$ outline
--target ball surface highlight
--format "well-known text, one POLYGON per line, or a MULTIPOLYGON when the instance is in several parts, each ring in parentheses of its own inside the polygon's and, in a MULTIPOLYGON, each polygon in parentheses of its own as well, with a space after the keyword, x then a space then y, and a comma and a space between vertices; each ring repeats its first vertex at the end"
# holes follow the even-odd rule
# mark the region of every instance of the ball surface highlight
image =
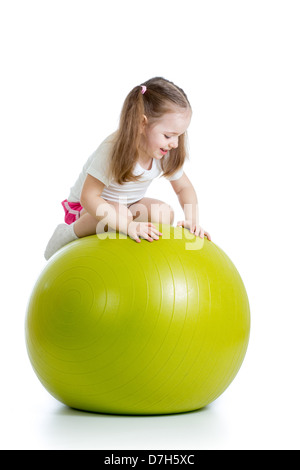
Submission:
POLYGON ((250 311, 246 291, 238 271, 224 252, 212 242, 194 237, 186 229, 162 226, 163 237, 151 243, 144 240, 139 244, 126 237, 118 239, 118 234, 103 234, 102 238, 96 235, 74 241, 62 249, 49 261, 36 283, 29 302, 25 324, 28 355, 37 376, 48 391, 61 402, 73 408, 96 412, 122 414, 164 414, 191 411, 204 407, 222 394, 236 376, 245 356, 250 333, 250 311))

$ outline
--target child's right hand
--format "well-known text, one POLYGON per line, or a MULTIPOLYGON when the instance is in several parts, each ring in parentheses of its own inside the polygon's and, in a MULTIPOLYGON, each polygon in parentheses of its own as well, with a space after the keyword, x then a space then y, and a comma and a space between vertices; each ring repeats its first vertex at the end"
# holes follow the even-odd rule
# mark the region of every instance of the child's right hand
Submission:
POLYGON ((154 240, 159 240, 159 236, 163 235, 162 234, 155 226, 155 225, 149 222, 134 222, 134 221, 129 224, 128 229, 128 235, 139 244, 141 241, 140 237, 147 240, 151 242, 154 240))

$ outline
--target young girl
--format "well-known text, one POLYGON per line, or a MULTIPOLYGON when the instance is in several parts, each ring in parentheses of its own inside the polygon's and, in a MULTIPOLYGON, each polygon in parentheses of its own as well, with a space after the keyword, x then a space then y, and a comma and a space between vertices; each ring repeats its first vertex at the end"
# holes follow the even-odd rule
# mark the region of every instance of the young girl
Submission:
POLYGON ((156 77, 145 82, 131 91, 125 100, 121 114, 119 130, 108 137, 88 159, 70 192, 68 199, 62 202, 65 212, 65 224, 58 225, 49 241, 45 251, 45 258, 49 259, 58 249, 75 239, 101 232, 108 228, 128 235, 137 242, 142 238, 152 242, 162 235, 153 223, 173 224, 174 214, 170 206, 159 200, 143 197, 152 180, 162 174, 169 181, 175 192, 184 211, 185 219, 177 224, 188 229, 197 236, 211 238, 198 224, 198 208, 196 192, 183 170, 183 166, 186 158, 185 137, 191 118, 192 112, 190 104, 184 91, 173 83, 161 77, 156 77))

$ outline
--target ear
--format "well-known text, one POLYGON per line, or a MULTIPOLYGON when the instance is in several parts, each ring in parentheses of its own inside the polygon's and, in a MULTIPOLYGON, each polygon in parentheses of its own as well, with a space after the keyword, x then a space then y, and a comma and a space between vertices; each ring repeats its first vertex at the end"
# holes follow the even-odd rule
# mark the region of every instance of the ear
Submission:
POLYGON ((148 120, 145 114, 144 116, 143 114, 140 128, 140 133, 143 133, 148 123, 148 120))

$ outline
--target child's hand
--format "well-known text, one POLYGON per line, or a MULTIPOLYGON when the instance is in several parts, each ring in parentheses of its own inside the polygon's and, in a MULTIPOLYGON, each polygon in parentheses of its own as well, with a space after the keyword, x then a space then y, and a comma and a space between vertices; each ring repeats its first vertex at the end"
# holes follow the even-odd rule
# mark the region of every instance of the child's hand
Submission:
POLYGON ((163 235, 162 234, 152 223, 146 222, 134 222, 134 221, 129 224, 128 229, 128 235, 134 240, 139 243, 141 242, 140 237, 147 240, 151 242, 154 240, 159 240, 159 236, 163 235))
POLYGON ((200 238, 204 238, 205 235, 209 241, 211 241, 211 237, 209 233, 205 231, 204 230, 203 228, 192 222, 194 221, 184 220, 186 221, 181 221, 177 223, 177 226, 181 226, 190 230, 191 233, 197 235, 195 236, 200 236, 200 238))

